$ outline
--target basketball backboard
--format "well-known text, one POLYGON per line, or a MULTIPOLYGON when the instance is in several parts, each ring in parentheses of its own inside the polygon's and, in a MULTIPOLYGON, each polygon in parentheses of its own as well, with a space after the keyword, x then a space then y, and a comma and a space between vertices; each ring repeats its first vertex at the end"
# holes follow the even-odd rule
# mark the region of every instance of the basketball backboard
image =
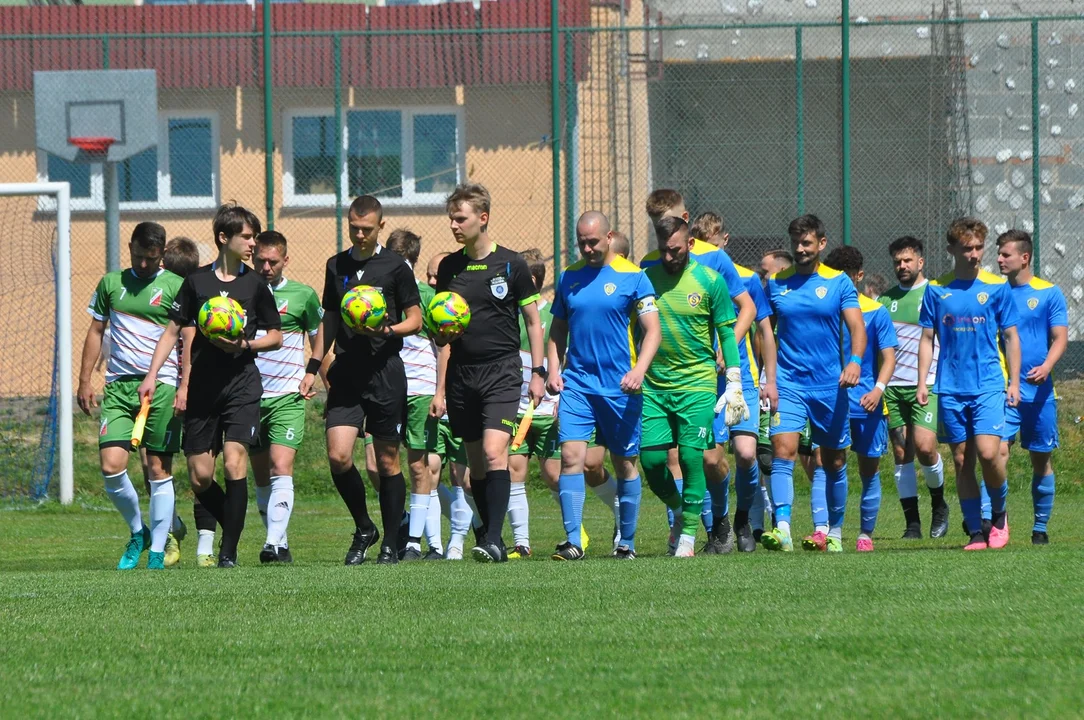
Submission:
POLYGON ((155 70, 103 70, 99 71, 38 71, 34 73, 34 87, 36 142, 37 148, 65 160, 77 162, 115 162, 124 160, 156 145, 158 129, 157 85, 155 70), (87 153, 71 142, 72 138, 114 138, 105 154, 87 153))

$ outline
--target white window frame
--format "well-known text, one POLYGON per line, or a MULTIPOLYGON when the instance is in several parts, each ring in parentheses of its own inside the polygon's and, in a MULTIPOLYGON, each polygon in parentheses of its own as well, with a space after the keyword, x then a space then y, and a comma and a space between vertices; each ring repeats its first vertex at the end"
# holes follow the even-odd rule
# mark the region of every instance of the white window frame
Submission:
MULTIPOLYGON (((167 110, 159 113, 157 155, 158 166, 157 177, 157 201, 129 201, 120 203, 120 211, 156 211, 161 210, 176 211, 213 209, 219 207, 220 183, 220 165, 219 120, 217 112, 210 110, 167 110), (196 197, 181 196, 175 197, 171 195, 171 177, 169 165, 169 120, 192 118, 209 120, 211 132, 211 195, 196 197)), ((90 198, 72 198, 70 203, 72 212, 104 212, 104 186, 102 163, 91 163, 90 167, 90 198)), ((38 151, 37 156, 37 174, 39 182, 48 182, 48 153, 38 151)), ((53 211, 46 198, 44 206, 39 201, 40 211, 53 211)))
MULTIPOLYGON (((456 184, 462 182, 465 176, 465 112, 463 106, 447 105, 352 107, 342 109, 343 121, 339 131, 343 160, 339 175, 343 206, 347 208, 352 201, 348 191, 348 116, 350 112, 369 112, 390 111, 399 112, 401 119, 401 167, 402 197, 379 197, 383 206, 390 207, 443 207, 448 193, 423 193, 415 191, 413 120, 417 115, 453 115, 456 119, 456 184)), ((334 119, 334 109, 326 107, 289 108, 283 112, 282 128, 283 178, 283 206, 287 208, 335 208, 335 193, 303 194, 296 192, 293 149, 293 125, 295 118, 324 117, 334 119)))

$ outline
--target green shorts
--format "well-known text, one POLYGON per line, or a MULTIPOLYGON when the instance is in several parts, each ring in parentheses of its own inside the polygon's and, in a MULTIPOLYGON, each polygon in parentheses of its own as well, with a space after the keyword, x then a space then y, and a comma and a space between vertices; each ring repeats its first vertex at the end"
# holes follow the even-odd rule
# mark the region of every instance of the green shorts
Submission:
POLYGON ((937 433, 938 400, 937 395, 931 392, 926 406, 919 405, 916 398, 917 392, 916 386, 891 386, 886 389, 883 397, 889 412, 889 430, 908 425, 926 428, 932 432, 937 433))
POLYGON ((407 449, 434 453, 438 452, 437 448, 440 440, 438 430, 439 420, 429 417, 429 409, 433 396, 417 395, 407 397, 407 417, 404 444, 407 449))
MULTIPOLYGON (((561 455, 561 450, 558 438, 558 424, 555 416, 535 416, 533 420, 522 445, 516 450, 510 450, 510 455, 524 455, 538 458, 543 460, 550 459, 559 459, 561 455)), ((516 433, 523 417, 521 414, 516 421, 516 433)))
POLYGON ((642 426, 640 448, 670 447, 676 445, 705 451, 714 445, 713 427, 715 416, 714 407, 718 398, 711 392, 657 392, 648 390, 643 393, 642 426))
POLYGON ((758 446, 772 447, 772 443, 770 438, 771 412, 762 410, 760 412, 759 421, 758 446))
MULTIPOLYGON (((137 391, 144 378, 136 376, 126 376, 114 380, 106 385, 102 403, 99 436, 99 447, 123 447, 129 450, 134 421, 140 410, 140 403, 137 391)), ((174 414, 173 406, 176 390, 174 386, 160 382, 156 386, 141 445, 152 453, 173 454, 180 451, 183 417, 174 414)))
POLYGON ((260 449, 266 451, 274 444, 298 450, 303 439, 305 427, 305 400, 300 394, 292 393, 287 395, 261 399, 260 405, 261 421, 260 449))

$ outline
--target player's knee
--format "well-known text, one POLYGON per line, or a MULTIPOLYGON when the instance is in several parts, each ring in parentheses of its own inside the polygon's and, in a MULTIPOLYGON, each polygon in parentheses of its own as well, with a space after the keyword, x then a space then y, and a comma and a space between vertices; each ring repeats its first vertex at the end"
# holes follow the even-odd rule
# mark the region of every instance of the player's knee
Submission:
POLYGON ((341 448, 329 446, 327 452, 330 468, 332 473, 336 474, 345 472, 353 466, 354 462, 352 453, 341 448))
POLYGON ((767 475, 771 473, 773 457, 773 451, 770 445, 758 445, 756 449, 756 461, 762 474, 767 475))

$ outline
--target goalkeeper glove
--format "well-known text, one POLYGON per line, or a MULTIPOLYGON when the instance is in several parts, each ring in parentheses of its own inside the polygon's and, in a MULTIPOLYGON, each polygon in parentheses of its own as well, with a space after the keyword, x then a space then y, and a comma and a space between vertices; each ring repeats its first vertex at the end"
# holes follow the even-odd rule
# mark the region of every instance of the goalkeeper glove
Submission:
POLYGON ((717 414, 725 409, 725 423, 729 427, 748 419, 750 415, 749 409, 745 402, 741 378, 741 372, 739 367, 730 367, 725 372, 726 384, 724 393, 719 397, 714 409, 717 414))

